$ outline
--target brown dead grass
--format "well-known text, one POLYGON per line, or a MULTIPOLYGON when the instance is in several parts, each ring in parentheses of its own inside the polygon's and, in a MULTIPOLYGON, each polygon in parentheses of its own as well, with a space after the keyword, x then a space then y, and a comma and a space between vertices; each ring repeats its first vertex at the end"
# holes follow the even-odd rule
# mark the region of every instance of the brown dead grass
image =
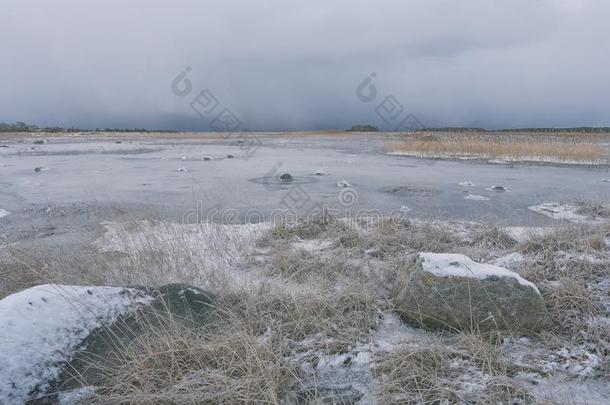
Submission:
MULTIPOLYGON (((420 133, 402 139, 398 141, 387 142, 384 147, 388 152, 408 154, 423 157, 447 157, 451 158, 464 157, 499 158, 526 160, 548 160, 560 162, 596 162, 604 158, 604 146, 592 141, 595 137, 578 138, 573 134, 564 134, 542 135, 537 138, 521 134, 505 134, 494 136, 459 134, 463 136, 436 136, 430 133, 420 133)), ((599 134, 586 134, 600 136, 599 134)))

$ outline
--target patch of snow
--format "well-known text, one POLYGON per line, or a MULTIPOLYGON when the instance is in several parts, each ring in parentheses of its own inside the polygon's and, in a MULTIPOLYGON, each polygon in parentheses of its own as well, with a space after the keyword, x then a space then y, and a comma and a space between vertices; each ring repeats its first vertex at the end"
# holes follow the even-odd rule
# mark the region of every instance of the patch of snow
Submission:
POLYGON ((469 181, 462 181, 457 184, 463 187, 474 187, 475 185, 475 184, 469 181))
POLYGON ((511 191, 506 188, 502 186, 494 185, 492 186, 484 189, 488 191, 501 192, 509 192, 511 191))
POLYGON ((552 232, 552 228, 548 227, 533 227, 515 226, 510 227, 505 227, 501 228, 506 232, 515 240, 520 243, 525 241, 533 236, 543 236, 547 233, 552 232))
POLYGON ((93 397, 95 393, 94 387, 89 386, 85 386, 72 390, 59 392, 57 398, 59 405, 78 405, 84 403, 88 399, 93 397))
POLYGON ((510 268, 523 262, 525 258, 522 254, 517 252, 514 252, 496 259, 491 262, 493 265, 506 268, 510 268))
POLYGON ((486 201, 490 200, 489 198, 481 195, 469 194, 465 196, 464 195, 464 199, 478 201, 486 201))
POLYGON ((606 178, 604 178, 600 181, 610 183, 610 179, 606 178))
POLYGON ((305 250, 309 252, 315 252, 325 250, 333 244, 333 241, 329 240, 311 239, 313 240, 301 240, 293 243, 293 247, 297 249, 301 249, 305 250))
POLYGON ((514 278, 520 284, 532 288, 539 294, 538 288, 532 283, 524 279, 516 273, 505 268, 489 264, 484 264, 475 262, 467 256, 460 254, 438 253, 430 253, 426 252, 417 254, 422 262, 422 270, 440 277, 474 277, 480 279, 485 279, 489 277, 514 278))
POLYGON ((180 172, 186 172, 189 170, 185 167, 178 167, 177 171, 180 172))
POLYGON ((345 180, 342 180, 337 183, 337 185, 338 187, 343 188, 351 187, 351 184, 345 180))
POLYGON ((375 346, 382 351, 388 351, 400 344, 407 343, 416 343, 427 339, 431 336, 423 329, 415 328, 401 321, 398 315, 394 313, 385 313, 381 324, 375 334, 374 338, 375 346))
POLYGON ((316 170, 314 174, 317 176, 321 176, 326 174, 327 173, 323 170, 321 169, 317 169, 319 170, 316 170))
POLYGON ((11 213, 10 212, 6 210, 0 208, 0 218, 7 216, 11 213))
POLYGON ((577 213, 578 207, 570 204, 562 204, 555 202, 546 202, 541 204, 528 207, 529 210, 542 214, 551 218, 564 220, 575 223, 597 222, 589 219, 585 216, 577 213))
POLYGON ((118 287, 91 287, 48 284, 33 287, 6 297, 0 301, 0 403, 21 403, 27 401, 31 392, 43 392, 49 387, 49 383, 59 376, 61 363, 70 360, 77 346, 96 328, 110 324, 120 315, 132 310, 135 306, 147 304, 153 299, 138 290, 118 287))
POLYGON ((406 213, 412 210, 408 207, 409 206, 404 205, 402 207, 401 205, 400 211, 404 213, 406 213))

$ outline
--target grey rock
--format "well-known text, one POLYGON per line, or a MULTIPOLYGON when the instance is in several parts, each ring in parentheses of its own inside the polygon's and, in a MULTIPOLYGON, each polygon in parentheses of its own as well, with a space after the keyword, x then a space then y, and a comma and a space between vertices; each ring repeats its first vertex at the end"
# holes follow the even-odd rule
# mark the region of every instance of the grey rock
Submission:
POLYGON ((76 354, 69 364, 63 366, 59 378, 47 392, 54 393, 44 397, 51 402, 39 401, 32 402, 38 404, 55 403, 56 393, 76 389, 85 386, 95 386, 102 383, 103 366, 112 364, 117 348, 126 347, 141 336, 154 334, 156 329, 162 329, 169 319, 181 325, 191 329, 201 328, 213 320, 217 315, 213 308, 215 297, 207 291, 185 284, 170 284, 157 288, 140 288, 143 292, 155 298, 152 304, 119 318, 112 326, 97 329, 84 340, 76 354))
POLYGON ((524 333, 535 332, 546 324, 548 316, 543 299, 536 287, 513 272, 497 266, 476 263, 464 255, 420 253, 414 256, 405 266, 398 275, 393 290, 394 301, 398 312, 407 321, 421 327, 435 329, 468 330, 484 332, 502 330, 524 333))
POLYGON ((281 175, 280 176, 279 178, 281 182, 287 182, 285 183, 291 182, 293 181, 293 177, 289 173, 285 173, 281 175))

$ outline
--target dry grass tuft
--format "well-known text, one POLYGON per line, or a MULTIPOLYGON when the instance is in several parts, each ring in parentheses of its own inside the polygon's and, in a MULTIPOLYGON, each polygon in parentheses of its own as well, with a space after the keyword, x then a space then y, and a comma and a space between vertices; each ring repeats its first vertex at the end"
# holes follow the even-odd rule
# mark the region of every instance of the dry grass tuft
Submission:
POLYGON ((605 243, 605 230, 602 228, 593 228, 589 226, 564 226, 542 234, 533 233, 529 235, 528 239, 521 244, 521 250, 525 253, 544 253, 561 251, 572 252, 579 252, 584 253, 603 250, 605 243))
POLYGON ((291 348, 295 350, 321 350, 327 353, 339 353, 359 341, 367 341, 369 334, 379 325, 383 305, 370 291, 353 288, 346 288, 339 292, 331 290, 298 293, 282 292, 274 292, 263 288, 249 293, 225 297, 223 306, 230 312, 232 317, 242 320, 252 335, 262 335, 270 330, 288 341, 291 348))
POLYGON ((274 251, 269 264, 270 274, 276 276, 280 276, 291 281, 302 282, 309 280, 319 280, 321 279, 334 281, 343 276, 347 276, 353 278, 360 278, 362 274, 360 267, 347 261, 347 259, 333 255, 325 256, 321 254, 314 254, 308 251, 301 249, 294 249, 289 245, 274 246, 274 251))
POLYGON ((487 374, 504 376, 513 371, 514 366, 503 359, 503 351, 499 343, 500 339, 493 339, 484 336, 478 333, 468 333, 464 332, 456 335, 456 348, 461 353, 482 371, 487 374))
POLYGON ((96 390, 95 402, 127 404, 136 403, 162 403, 185 404, 206 403, 213 404, 280 403, 297 374, 295 367, 287 362, 283 355, 285 349, 273 339, 264 340, 247 332, 239 323, 195 331, 174 323, 166 323, 163 328, 138 338, 126 346, 118 348, 113 357, 114 362, 108 364, 102 369, 103 385, 96 390))
POLYGON ((330 215, 325 214, 315 218, 306 220, 295 223, 280 223, 273 227, 266 236, 268 239, 275 240, 286 241, 293 240, 297 238, 305 240, 319 238, 323 236, 336 236, 349 230, 348 225, 330 215))
POLYGON ((486 225, 477 231, 476 231, 472 239, 476 244, 486 248, 497 249, 508 249, 513 247, 518 243, 508 232, 497 225, 486 225))
POLYGON ((567 276, 562 278, 543 289, 543 296, 551 319, 557 331, 574 337, 578 332, 588 328, 591 318, 595 316, 603 313, 598 297, 596 293, 588 289, 585 283, 582 279, 567 276))
POLYGON ((480 403, 489 405, 508 404, 522 404, 522 405, 538 403, 534 397, 523 388, 517 385, 508 378, 500 376, 491 379, 486 385, 485 391, 481 399, 480 403))
POLYGON ((401 404, 429 404, 460 403, 456 387, 451 383, 449 378, 451 373, 450 361, 453 356, 444 345, 433 345, 428 347, 413 348, 403 347, 391 352, 382 354, 377 360, 374 370, 376 376, 386 382, 381 388, 381 393, 384 403, 401 404))

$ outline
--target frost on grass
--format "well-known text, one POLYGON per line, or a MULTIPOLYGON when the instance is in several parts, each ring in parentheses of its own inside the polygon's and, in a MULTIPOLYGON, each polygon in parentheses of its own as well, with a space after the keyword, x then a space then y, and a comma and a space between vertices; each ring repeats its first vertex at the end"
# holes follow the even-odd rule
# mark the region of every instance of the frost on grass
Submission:
POLYGON ((125 357, 107 374, 107 390, 96 393, 102 401, 124 400, 173 401, 177 403, 229 403, 255 401, 280 402, 284 400, 377 403, 455 402, 462 403, 529 403, 551 399, 547 392, 567 384, 587 384, 593 392, 587 398, 596 399, 610 395, 601 378, 607 375, 610 302, 608 295, 608 230, 584 224, 572 229, 503 228, 481 224, 380 218, 350 222, 327 217, 307 222, 281 225, 248 225, 174 224, 151 221, 105 224, 107 231, 95 244, 101 252, 118 254, 124 270, 108 277, 119 282, 154 284, 180 281, 210 289, 221 298, 219 306, 231 322, 191 335, 171 331, 125 350, 125 357), (440 252, 428 265, 463 272, 480 277, 497 276, 497 266, 508 267, 522 277, 536 282, 547 304, 552 326, 540 336, 528 338, 498 335, 493 341, 473 333, 437 333, 408 326, 392 311, 395 306, 389 291, 407 255, 423 252, 440 252), (465 262, 460 254, 466 254, 480 263, 465 262), (129 369, 137 364, 138 374, 129 369))
POLYGON ((111 323, 120 315, 128 311, 136 305, 150 302, 151 298, 135 290, 117 287, 86 287, 49 284, 34 287, 9 296, 0 301, 0 403, 19 403, 27 401, 31 393, 42 392, 49 387, 49 383, 60 375, 60 364, 69 360, 77 347, 94 329, 111 323))
POLYGON ((94 244, 101 253, 119 253, 123 255, 115 268, 108 270, 106 282, 130 284, 161 285, 171 283, 186 283, 209 289, 214 289, 223 284, 246 285, 258 279, 255 274, 241 271, 247 254, 254 246, 257 238, 268 225, 264 224, 232 225, 219 225, 210 223, 192 224, 185 224, 155 221, 123 222, 105 222, 106 232, 94 244))

